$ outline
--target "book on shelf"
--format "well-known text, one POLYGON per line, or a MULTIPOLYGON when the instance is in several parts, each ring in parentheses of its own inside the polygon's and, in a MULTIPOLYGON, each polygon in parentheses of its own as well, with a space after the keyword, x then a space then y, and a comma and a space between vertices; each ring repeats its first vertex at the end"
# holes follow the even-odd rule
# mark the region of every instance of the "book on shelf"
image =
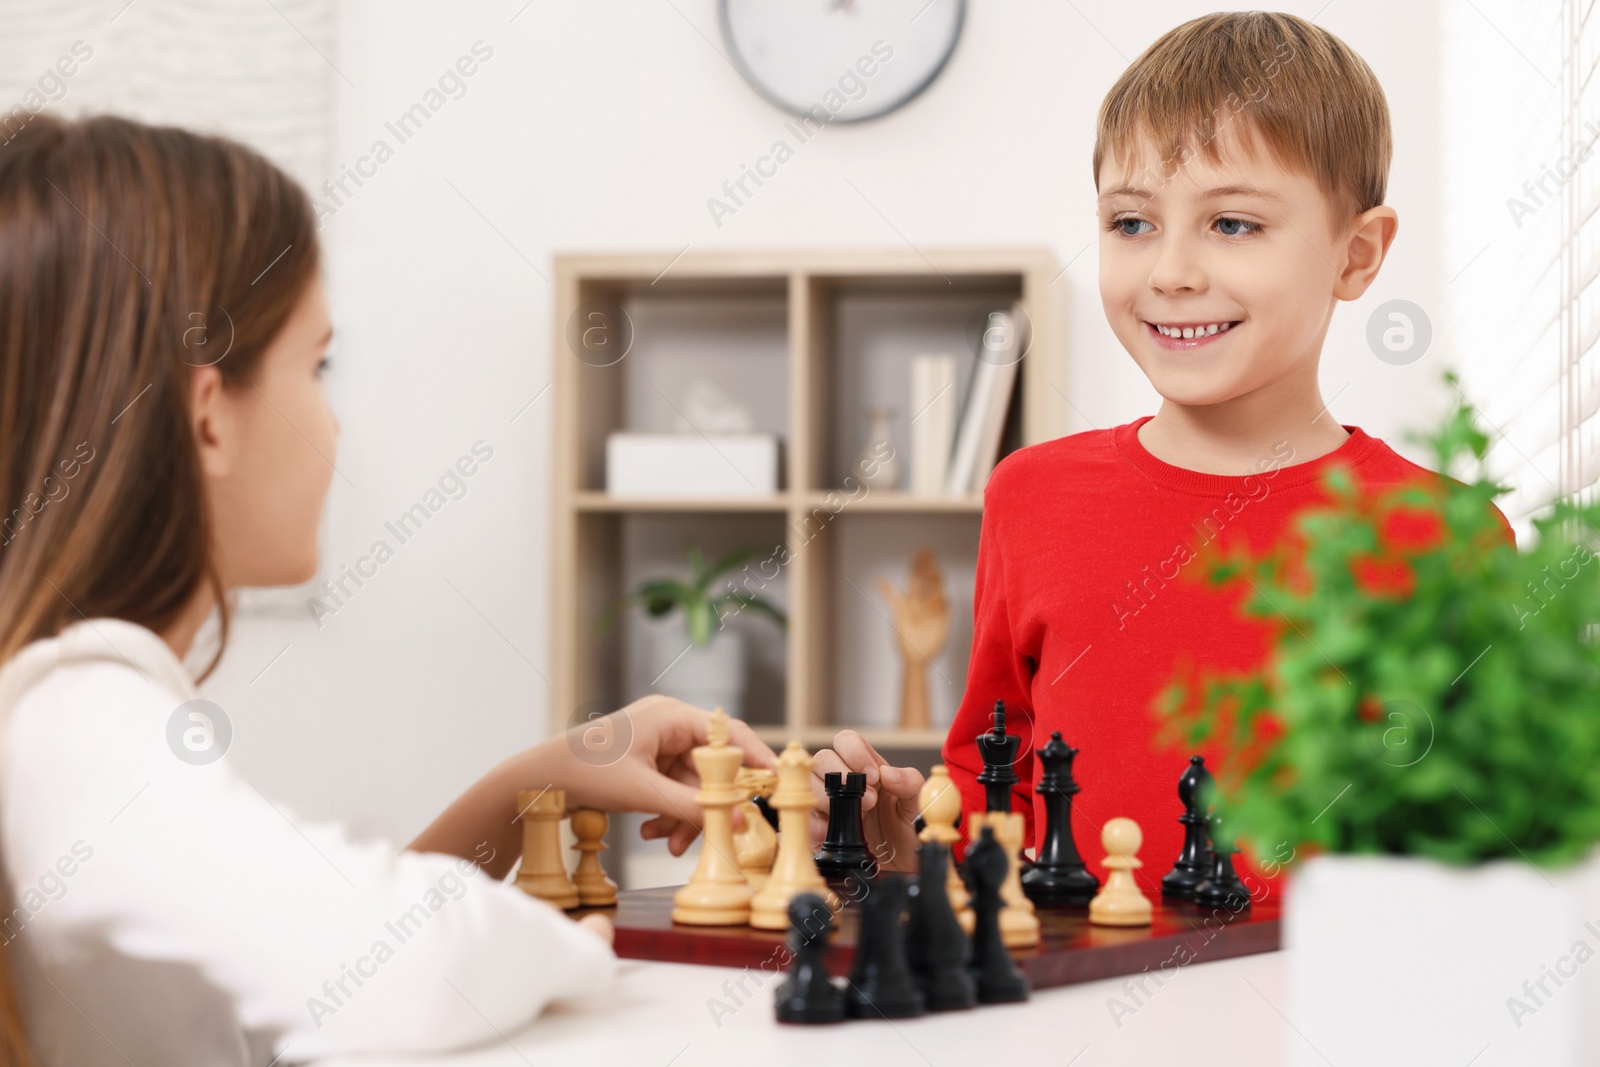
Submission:
POLYGON ((999 449, 1022 357, 1026 350, 1026 320, 1018 303, 1010 309, 990 312, 979 340, 977 354, 959 421, 944 488, 948 495, 958 496, 982 490, 999 457, 999 449))
POLYGON ((924 496, 938 496, 944 493, 956 424, 956 361, 954 356, 943 354, 917 354, 911 359, 911 492, 924 496))

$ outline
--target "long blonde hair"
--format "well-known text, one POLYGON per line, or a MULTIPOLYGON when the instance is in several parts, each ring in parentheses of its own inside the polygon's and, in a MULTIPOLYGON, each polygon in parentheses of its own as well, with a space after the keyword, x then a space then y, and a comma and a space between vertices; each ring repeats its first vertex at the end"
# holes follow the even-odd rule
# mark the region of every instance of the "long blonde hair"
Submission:
MULTIPOLYGON (((319 256, 314 215, 304 190, 260 154, 233 141, 111 117, 66 122, 40 115, 0 149, 0 443, 0 663, 79 618, 117 617, 161 631, 175 621, 204 583, 211 584, 221 605, 223 643, 228 629, 227 606, 212 557, 211 529, 187 407, 193 368, 215 363, 227 388, 248 388, 263 352, 317 272, 319 256)), ((28 1063, 6 966, 0 973, 0 1066, 28 1063)))

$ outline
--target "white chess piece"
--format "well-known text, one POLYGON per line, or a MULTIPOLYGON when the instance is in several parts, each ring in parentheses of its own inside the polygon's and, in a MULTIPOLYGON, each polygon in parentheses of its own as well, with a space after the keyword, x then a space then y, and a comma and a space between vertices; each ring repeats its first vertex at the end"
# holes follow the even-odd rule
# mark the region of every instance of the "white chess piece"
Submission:
POLYGON ((1102 842, 1107 855, 1103 863, 1108 879, 1089 905, 1090 923, 1107 926, 1144 926, 1152 923, 1153 905, 1138 887, 1131 871, 1143 865, 1135 856, 1142 843, 1142 831, 1137 823, 1125 816, 1108 820, 1102 831, 1102 842))
POLYGON ((819 872, 813 856, 808 833, 808 820, 813 801, 810 789, 812 758, 798 742, 791 742, 777 760, 778 786, 769 803, 779 813, 778 850, 770 875, 751 903, 750 926, 766 930, 789 930, 787 907, 792 898, 802 892, 812 892, 822 897, 831 909, 837 911, 841 904, 819 872))
MULTIPOLYGON (((923 841, 936 841, 950 848, 960 838, 960 832, 954 826, 961 809, 961 797, 944 764, 937 764, 932 767, 930 775, 920 790, 918 800, 925 826, 918 838, 923 841)), ((969 894, 957 868, 952 850, 947 869, 947 894, 953 908, 969 934, 972 921, 969 894)))
POLYGON ((752 799, 757 796, 770 798, 776 787, 776 772, 771 770, 741 767, 735 783, 744 798, 736 807, 743 820, 742 828, 734 833, 736 863, 740 869, 758 892, 764 886, 776 856, 778 841, 777 834, 752 799))
POLYGON ((983 826, 992 828, 995 838, 1007 855, 1008 869, 1001 890, 1003 905, 999 918, 1002 941, 1007 948, 1024 948, 1039 944, 1041 937, 1041 925, 1031 902, 1022 891, 1020 879, 1020 850, 1025 830, 1024 816, 1019 812, 972 812, 966 817, 970 823, 969 845, 980 837, 983 826))
POLYGON ((524 891, 564 909, 577 908, 580 902, 578 891, 569 877, 561 852, 559 824, 565 814, 566 799, 564 790, 547 788, 538 792, 522 791, 516 795, 524 831, 523 852, 516 883, 524 891))
POLYGON ((678 923, 709 926, 741 925, 748 921, 754 888, 737 866, 732 827, 732 808, 746 797, 734 783, 744 757, 742 750, 730 745, 727 715, 719 708, 712 714, 709 727, 709 744, 697 747, 690 753, 702 785, 695 800, 703 809, 703 837, 699 861, 691 880, 675 894, 672 920, 678 923))

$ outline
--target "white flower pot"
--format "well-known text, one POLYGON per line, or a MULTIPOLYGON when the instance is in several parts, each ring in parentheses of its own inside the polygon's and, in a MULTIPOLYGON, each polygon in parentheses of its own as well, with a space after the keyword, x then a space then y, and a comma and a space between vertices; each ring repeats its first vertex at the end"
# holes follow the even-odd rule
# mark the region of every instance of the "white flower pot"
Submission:
POLYGON ((1284 922, 1289 987, 1284 1013, 1299 1035, 1290 1037, 1294 1067, 1327 1067, 1328 1063, 1375 1067, 1470 1063, 1475 1067, 1576 1067, 1600 1054, 1600 863, 1595 860, 1552 873, 1523 863, 1498 862, 1473 868, 1454 868, 1415 858, 1334 856, 1313 858, 1294 874, 1287 888, 1284 922))
POLYGON ((744 635, 732 629, 718 630, 705 648, 691 646, 681 624, 654 628, 651 635, 653 690, 708 710, 720 707, 731 717, 742 717, 747 655, 744 635))

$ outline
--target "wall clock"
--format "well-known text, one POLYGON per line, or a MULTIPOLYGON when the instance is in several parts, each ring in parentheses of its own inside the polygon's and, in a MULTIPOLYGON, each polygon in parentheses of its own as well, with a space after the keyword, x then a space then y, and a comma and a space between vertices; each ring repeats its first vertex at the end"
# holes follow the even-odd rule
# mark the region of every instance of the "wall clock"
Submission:
POLYGON ((733 61, 753 87, 776 106, 792 113, 835 122, 856 122, 885 115, 912 100, 936 78, 952 54, 963 25, 966 0, 718 0, 722 32, 733 61))

